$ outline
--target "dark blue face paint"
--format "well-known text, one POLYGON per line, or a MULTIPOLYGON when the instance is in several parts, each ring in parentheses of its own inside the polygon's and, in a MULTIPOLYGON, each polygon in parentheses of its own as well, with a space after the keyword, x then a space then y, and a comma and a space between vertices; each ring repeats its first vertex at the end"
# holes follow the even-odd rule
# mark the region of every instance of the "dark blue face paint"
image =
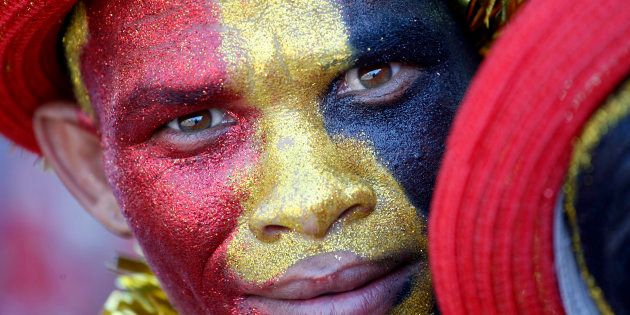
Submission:
POLYGON ((449 129, 459 103, 478 64, 478 55, 464 40, 462 31, 453 18, 444 1, 359 1, 343 1, 345 23, 350 33, 350 43, 354 50, 355 67, 376 66, 391 62, 396 62, 420 68, 420 74, 402 96, 386 104, 367 104, 358 97, 338 97, 339 84, 333 84, 322 102, 322 111, 326 128, 330 135, 337 135, 369 141, 374 147, 376 155, 402 185, 413 204, 425 216, 428 212, 433 188, 449 129))

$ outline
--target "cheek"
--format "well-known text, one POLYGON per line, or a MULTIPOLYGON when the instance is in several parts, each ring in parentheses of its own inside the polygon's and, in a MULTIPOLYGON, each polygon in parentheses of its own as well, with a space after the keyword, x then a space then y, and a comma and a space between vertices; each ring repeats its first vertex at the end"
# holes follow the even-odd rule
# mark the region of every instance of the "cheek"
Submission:
POLYGON ((112 147, 106 151, 106 162, 111 164, 107 168, 115 171, 108 174, 127 219, 149 262, 169 294, 177 304, 205 305, 204 313, 211 304, 222 305, 204 300, 217 299, 225 300, 232 298, 228 293, 230 288, 223 269, 225 258, 222 246, 228 241, 242 210, 240 202, 247 196, 237 187, 239 174, 234 170, 243 170, 256 162, 256 154, 246 135, 240 134, 231 137, 241 139, 220 147, 221 154, 204 153, 185 159, 172 159, 160 157, 155 153, 159 148, 146 145, 123 148, 112 147), (195 300, 195 296, 202 297, 203 301, 195 300))
POLYGON ((364 139, 373 144, 375 153, 405 190, 408 197, 424 216, 428 214, 432 191, 450 125, 458 99, 447 94, 439 83, 428 78, 421 78, 423 90, 417 91, 402 103, 378 107, 368 107, 346 101, 338 101, 331 97, 324 106, 323 114, 327 131, 333 135, 339 135, 349 138, 364 139))
POLYGON ((154 241, 173 243, 182 249, 195 245, 212 245, 216 248, 218 240, 229 231, 233 221, 238 216, 237 203, 232 202, 237 198, 236 193, 227 180, 228 175, 225 165, 217 165, 206 161, 178 162, 154 160, 134 159, 130 153, 131 161, 143 160, 143 165, 133 167, 128 165, 124 175, 126 179, 119 184, 120 196, 124 204, 125 212, 137 233, 137 237, 142 238, 150 236, 154 241), (205 244, 207 240, 213 244, 205 244))

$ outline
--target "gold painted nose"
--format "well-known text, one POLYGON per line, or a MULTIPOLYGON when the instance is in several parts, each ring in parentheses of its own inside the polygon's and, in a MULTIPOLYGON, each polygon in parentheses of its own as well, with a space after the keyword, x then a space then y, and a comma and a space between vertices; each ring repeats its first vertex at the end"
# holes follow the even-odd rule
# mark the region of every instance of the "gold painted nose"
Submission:
POLYGON ((323 238, 330 230, 371 214, 376 205, 376 195, 371 185, 359 175, 361 169, 356 158, 352 158, 349 151, 343 150, 328 136, 320 116, 313 110, 317 108, 318 102, 296 101, 302 108, 292 109, 293 103, 291 99, 285 102, 277 102, 279 109, 271 111, 266 119, 261 119, 260 128, 264 137, 262 152, 250 198, 250 203, 246 205, 249 228, 256 237, 263 241, 274 241, 282 234, 297 233, 310 238, 323 238))
POLYGON ((323 238, 328 233, 347 224, 367 216, 374 210, 376 203, 376 196, 370 186, 360 180, 329 172, 320 172, 316 174, 308 174, 314 170, 309 170, 296 175, 297 181, 291 181, 293 185, 279 185, 269 194, 269 198, 255 210, 249 221, 249 228, 257 238, 267 242, 276 240, 284 233, 298 233, 311 238, 323 238))

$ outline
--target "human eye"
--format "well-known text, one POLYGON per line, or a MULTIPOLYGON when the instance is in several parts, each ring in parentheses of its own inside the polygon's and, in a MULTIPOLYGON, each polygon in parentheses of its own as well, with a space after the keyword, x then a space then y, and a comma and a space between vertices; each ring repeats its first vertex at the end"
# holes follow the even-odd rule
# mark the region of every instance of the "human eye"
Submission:
POLYGON ((212 108, 198 111, 178 117, 168 122, 164 128, 156 135, 160 141, 163 141, 183 151, 188 151, 193 150, 210 143, 226 132, 230 126, 234 125, 237 121, 233 114, 223 109, 212 108))
POLYGON ((359 102, 379 104, 394 101, 401 97, 414 82, 421 72, 419 67, 393 62, 378 65, 353 68, 346 72, 341 81, 337 93, 337 97, 355 97, 359 102))
POLYGON ((228 114, 227 111, 219 109, 209 109, 196 112, 183 116, 178 117, 167 124, 167 127, 173 131, 185 134, 190 134, 197 133, 225 124, 229 124, 235 122, 235 119, 228 114))

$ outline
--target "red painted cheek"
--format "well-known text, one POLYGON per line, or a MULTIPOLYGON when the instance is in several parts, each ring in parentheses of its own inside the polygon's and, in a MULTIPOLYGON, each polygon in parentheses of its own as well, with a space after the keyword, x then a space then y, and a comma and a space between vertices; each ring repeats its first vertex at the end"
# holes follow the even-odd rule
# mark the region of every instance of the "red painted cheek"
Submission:
POLYGON ((117 171, 110 174, 119 199, 123 205, 124 212, 150 263, 170 295, 185 313, 221 313, 226 311, 223 307, 233 307, 238 295, 231 287, 229 277, 225 271, 225 249, 242 211, 240 202, 245 196, 233 185, 236 171, 245 169, 256 162, 257 155, 252 148, 249 129, 240 127, 223 137, 231 140, 224 140, 212 147, 221 149, 220 154, 206 153, 184 159, 157 158, 154 151, 163 149, 149 146, 141 146, 122 148, 113 147, 106 153, 106 163, 117 171))

